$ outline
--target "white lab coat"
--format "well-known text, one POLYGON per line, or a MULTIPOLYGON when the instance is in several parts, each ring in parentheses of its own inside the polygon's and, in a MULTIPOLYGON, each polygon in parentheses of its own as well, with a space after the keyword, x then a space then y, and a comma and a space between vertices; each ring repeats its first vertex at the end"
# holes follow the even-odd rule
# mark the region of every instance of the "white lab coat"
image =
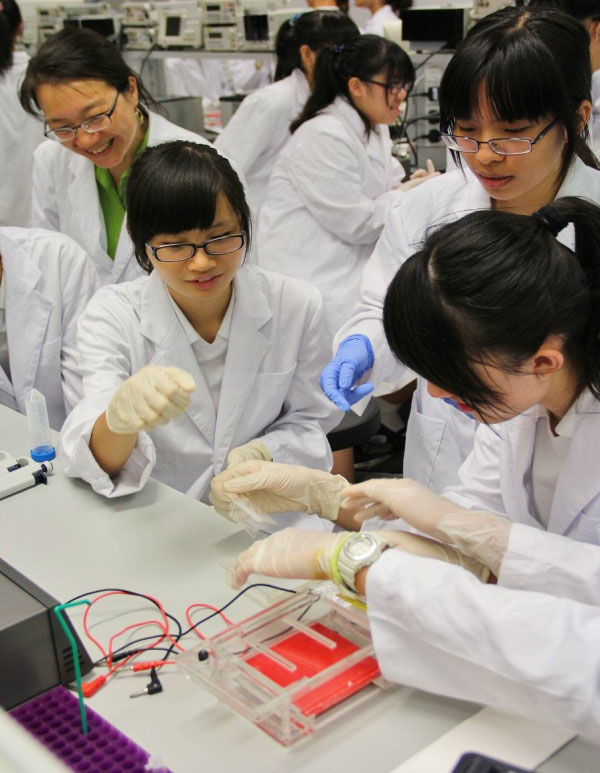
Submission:
POLYGON ((309 85, 303 72, 297 68, 288 77, 261 89, 246 97, 216 140, 215 145, 223 154, 234 160, 246 177, 249 199, 253 215, 256 220, 266 197, 269 179, 279 153, 291 136, 289 129, 291 121, 297 117, 309 96, 309 85))
POLYGON ((18 91, 30 59, 25 52, 17 51, 13 55, 13 65, 0 78, 0 177, 2 192, 0 196, 0 226, 30 226, 31 219, 33 153, 36 147, 45 140, 42 123, 24 111, 19 102, 18 91))
MULTIPOLYGON (((395 359, 386 341, 382 323, 383 304, 388 286, 401 264, 418 249, 430 229, 458 219, 470 212, 490 208, 490 198, 470 171, 465 170, 465 178, 458 170, 429 181, 404 195, 393 207, 383 233, 363 273, 360 299, 349 322, 342 327, 335 336, 335 346, 350 333, 362 333, 370 339, 375 355, 374 367, 366 377, 376 385, 397 382, 407 369, 395 359)), ((404 474, 439 492, 457 482, 459 468, 472 449, 477 423, 458 410, 429 395, 424 379, 418 379, 408 426, 404 466, 404 474)), ((600 204, 600 172, 586 166, 576 157, 556 197, 581 196, 600 204)), ((560 234, 560 239, 570 246, 573 242, 573 232, 570 226, 560 234)))
POLYGON ((25 402, 30 390, 35 387, 46 397, 50 426, 58 430, 66 417, 66 406, 72 403, 79 389, 79 374, 76 361, 76 330, 78 318, 99 284, 95 269, 84 251, 68 236, 44 230, 0 227, 0 253, 2 260, 6 297, 6 323, 11 379, 0 367, 0 402, 25 414, 25 402))
MULTIPOLYGON (((383 675, 390 680, 435 693, 485 704, 537 719, 560 723, 597 740, 600 729, 600 609, 597 589, 595 599, 588 598, 582 585, 583 597, 562 593, 560 597, 527 589, 517 590, 481 583, 471 574, 457 566, 389 549, 368 570, 366 585, 367 609, 375 650, 383 675)), ((550 538, 587 552, 600 550, 537 531, 538 539, 550 538)), ((597 563, 596 574, 589 577, 599 589, 597 563)), ((570 557, 577 562, 576 552, 570 557)))
POLYGON ((368 21, 364 29, 364 34, 372 34, 384 37, 384 25, 390 22, 399 22, 399 17, 394 12, 389 4, 386 4, 375 12, 368 21))
POLYGON ((235 298, 219 403, 216 411, 206 382, 165 286, 156 271, 148 277, 100 290, 89 305, 79 324, 78 344, 83 381, 82 398, 65 423, 61 437, 61 455, 67 474, 87 480, 96 492, 112 498, 140 490, 151 472, 156 479, 205 502, 212 477, 226 467, 229 450, 260 436, 276 461, 300 464, 323 469, 331 467, 331 454, 325 434, 339 422, 340 414, 331 408, 317 386, 318 375, 328 356, 328 336, 323 336, 324 322, 322 302, 317 292, 308 285, 249 266, 240 269, 235 278, 235 298), (136 446, 119 477, 113 481, 97 464, 88 448, 92 428, 123 381, 147 364, 181 367, 192 375, 197 385, 190 407, 181 417, 148 433, 140 432, 136 446))
MULTIPOLYGON (((33 211, 32 220, 34 225, 65 233, 77 241, 91 257, 99 274, 101 284, 116 283, 133 279, 143 274, 133 255, 133 248, 124 219, 114 261, 110 257, 106 251, 106 231, 98 193, 93 162, 71 151, 54 141, 47 140, 35 151, 33 175, 33 211)), ((158 114, 149 113, 149 130, 148 147, 174 140, 188 140, 203 144, 210 144, 203 137, 173 124, 158 114)))
POLYGON ((335 330, 347 320, 358 297, 361 273, 380 235, 392 202, 403 194, 396 190, 404 174, 402 167, 392 156, 388 126, 378 126, 367 139, 363 123, 357 111, 345 99, 337 98, 334 103, 299 128, 281 151, 270 179, 267 198, 260 215, 258 233, 258 253, 261 266, 310 281, 322 291, 331 330, 335 330))
MULTIPOLYGON (((525 413, 505 422, 491 426, 478 425, 473 450, 458 472, 459 482, 444 491, 444 496, 471 510, 486 510, 506 516, 512 521, 539 528, 543 527, 536 518, 532 484, 532 465, 537 423, 544 411, 535 405, 525 413)), ((569 414, 563 421, 578 422, 561 467, 554 493, 547 530, 579 541, 600 545, 600 462, 597 455, 600 444, 600 402, 586 389, 575 403, 573 414, 569 414)))

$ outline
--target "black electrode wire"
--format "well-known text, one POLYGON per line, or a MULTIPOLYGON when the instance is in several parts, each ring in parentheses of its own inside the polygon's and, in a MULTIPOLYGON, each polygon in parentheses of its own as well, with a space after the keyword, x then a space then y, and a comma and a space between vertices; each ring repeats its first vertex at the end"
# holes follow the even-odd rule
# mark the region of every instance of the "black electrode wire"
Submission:
MULTIPOLYGON (((166 653, 162 660, 168 660, 171 656, 179 654, 173 650, 181 639, 190 633, 197 627, 223 612, 249 590, 260 587, 264 587, 288 593, 296 593, 295 590, 268 583, 254 583, 247 586, 240 591, 222 607, 212 612, 185 631, 184 632, 179 620, 165 611, 165 615, 177 624, 178 632, 172 636, 174 642, 168 648, 146 647, 136 648, 137 644, 150 640, 155 640, 157 635, 146 636, 131 640, 117 648, 112 652, 113 660, 125 650, 131 654, 140 653, 148 650, 153 651, 159 649, 166 653)), ((129 595, 137 596, 147 599, 160 609, 156 601, 144 594, 119 588, 105 588, 81 594, 71 599, 67 604, 93 594, 117 591, 129 595)), ((117 657, 117 662, 125 657, 117 657)))

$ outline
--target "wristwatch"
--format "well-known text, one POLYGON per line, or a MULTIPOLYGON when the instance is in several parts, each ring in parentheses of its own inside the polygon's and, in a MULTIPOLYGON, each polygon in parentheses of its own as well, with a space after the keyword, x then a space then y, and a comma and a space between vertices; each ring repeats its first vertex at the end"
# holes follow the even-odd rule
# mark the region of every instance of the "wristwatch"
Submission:
POLYGON ((350 537, 343 545, 338 555, 337 562, 338 571, 344 585, 353 593, 357 593, 355 581, 356 575, 362 568, 370 566, 390 544, 377 534, 366 532, 360 532, 350 537))

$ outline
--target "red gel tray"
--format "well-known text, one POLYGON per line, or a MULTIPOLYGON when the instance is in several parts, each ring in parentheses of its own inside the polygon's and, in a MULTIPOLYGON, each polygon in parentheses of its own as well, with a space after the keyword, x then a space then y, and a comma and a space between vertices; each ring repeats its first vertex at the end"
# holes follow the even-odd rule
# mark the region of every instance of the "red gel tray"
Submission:
MULTIPOLYGON (((295 632, 287 638, 272 645, 270 649, 295 665, 296 669, 292 672, 264 654, 253 655, 246 662, 281 687, 285 687, 305 677, 311 677, 321 672, 359 649, 354 643, 319 622, 315 622, 308 627, 331 640, 337 645, 332 649, 302 632, 295 632)), ((381 675, 376 659, 372 657, 368 657, 315 688, 302 691, 292 702, 307 716, 317 716, 358 691, 381 675)))

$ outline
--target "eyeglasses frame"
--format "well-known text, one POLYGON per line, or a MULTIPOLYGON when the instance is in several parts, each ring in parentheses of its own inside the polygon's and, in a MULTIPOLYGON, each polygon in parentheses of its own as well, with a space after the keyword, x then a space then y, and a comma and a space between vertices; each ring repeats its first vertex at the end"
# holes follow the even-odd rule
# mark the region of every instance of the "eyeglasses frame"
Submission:
POLYGON ((409 91, 409 86, 405 83, 385 83, 372 79, 368 79, 362 78, 362 82, 374 84, 385 88, 388 93, 392 93, 398 86, 399 88, 396 94, 400 94, 403 90, 407 95, 409 91))
POLYGON ((456 152, 469 154, 479 152, 480 146, 484 144, 488 144, 491 150, 495 153, 502 156, 514 156, 527 154, 532 152, 533 146, 546 136, 556 124, 560 122, 560 118, 557 117, 538 133, 538 135, 533 139, 522 137, 511 137, 493 138, 487 141, 483 141, 463 135, 456 135, 445 133, 440 134, 442 139, 447 138, 453 139, 459 137, 477 143, 477 148, 474 150, 467 150, 455 148, 449 148, 456 152), (491 143, 504 141, 515 140, 529 143, 529 148, 521 152, 513 153, 503 153, 494 148, 491 143))
POLYGON ((118 99, 121 93, 117 90, 116 95, 111 107, 108 111, 99 113, 88 118, 74 126, 69 126, 57 127, 57 129, 48 129, 43 132, 46 137, 60 143, 65 143, 70 141, 76 137, 77 130, 81 128, 84 131, 89 134, 93 134, 103 130, 102 128, 100 129, 92 130, 86 129, 85 124, 93 120, 103 117, 109 118, 109 125, 112 121, 112 116, 115 110, 118 99), (67 139, 61 139, 56 135, 56 131, 63 131, 69 129, 72 133, 72 137, 67 139))
POLYGON ((163 263, 170 263, 183 262, 191 259, 195 256, 198 249, 203 249, 207 255, 212 257, 230 254, 242 249, 246 246, 247 235, 245 231, 233 234, 229 234, 211 239, 199 244, 194 243, 180 242, 165 244, 155 247, 146 242, 145 246, 156 260, 163 263), (193 254, 185 258, 181 258, 174 260, 165 260, 159 257, 157 253, 163 248, 170 247, 183 246, 183 245, 195 248, 193 254), (241 237, 242 243, 238 248, 219 253, 212 253, 206 250, 206 245, 216 241, 224 240, 233 237, 241 237))

